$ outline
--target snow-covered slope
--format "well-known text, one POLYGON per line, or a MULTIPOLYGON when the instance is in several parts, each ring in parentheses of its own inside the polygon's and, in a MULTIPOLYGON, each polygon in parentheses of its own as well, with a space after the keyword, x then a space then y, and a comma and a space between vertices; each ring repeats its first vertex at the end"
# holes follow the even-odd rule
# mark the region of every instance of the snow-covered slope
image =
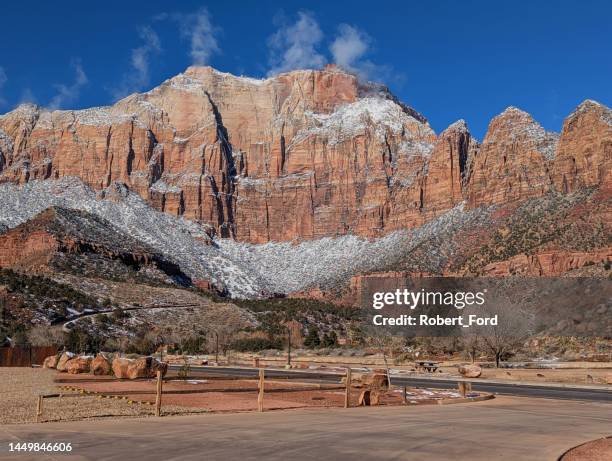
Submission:
MULTIPOLYGON (((30 219, 49 207, 54 206, 83 210, 105 219, 127 234, 149 245, 180 266, 186 274, 195 279, 207 279, 219 287, 224 287, 234 297, 245 298, 298 291, 314 286, 332 287, 345 282, 354 274, 388 267, 430 239, 482 219, 487 214, 482 211, 464 211, 462 206, 457 207, 439 218, 418 229, 398 231, 376 240, 369 240, 350 235, 295 243, 271 243, 260 245, 241 243, 228 239, 216 239, 211 242, 205 228, 196 223, 156 211, 137 195, 128 191, 121 184, 114 184, 105 194, 113 200, 102 199, 77 178, 64 178, 57 181, 34 181, 22 186, 0 184, 0 229, 4 226, 12 228, 30 219)), ((431 264, 441 267, 445 261, 445 255, 431 253, 431 264)))

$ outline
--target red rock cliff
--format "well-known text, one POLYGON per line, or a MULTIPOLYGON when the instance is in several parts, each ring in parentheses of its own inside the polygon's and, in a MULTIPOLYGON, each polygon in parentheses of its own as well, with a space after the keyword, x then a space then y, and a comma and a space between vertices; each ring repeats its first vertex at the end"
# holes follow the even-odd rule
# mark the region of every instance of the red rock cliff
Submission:
POLYGON ((146 93, 132 95, 108 107, 74 111, 47 111, 28 104, 0 117, 0 180, 20 183, 75 175, 94 189, 103 189, 116 180, 124 183, 160 210, 212 225, 220 235, 253 242, 329 236, 350 233, 373 237, 398 228, 417 226, 466 200, 470 207, 516 201, 555 190, 564 192, 608 182, 612 142, 610 108, 586 101, 566 120, 561 136, 545 132, 529 115, 512 107, 493 120, 481 147, 471 136, 464 123, 458 121, 437 137, 420 114, 398 102, 384 87, 360 84, 355 76, 333 68, 317 71, 296 71, 261 80, 237 77, 206 67, 193 67, 146 93))

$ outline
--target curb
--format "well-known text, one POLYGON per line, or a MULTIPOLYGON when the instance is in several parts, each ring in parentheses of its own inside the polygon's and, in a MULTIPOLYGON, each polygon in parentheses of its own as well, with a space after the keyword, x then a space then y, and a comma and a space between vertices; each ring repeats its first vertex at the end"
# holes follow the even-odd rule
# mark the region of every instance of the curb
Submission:
POLYGON ((449 399, 438 400, 438 405, 446 405, 463 403, 478 402, 490 400, 496 397, 492 394, 487 393, 487 394, 474 397, 464 397, 449 399))
POLYGON ((612 435, 608 436, 604 436, 596 439, 590 440, 575 446, 571 447, 563 452, 557 459, 557 461, 562 461, 564 457, 568 454, 573 450, 593 442, 595 442, 599 440, 612 439, 612 435))

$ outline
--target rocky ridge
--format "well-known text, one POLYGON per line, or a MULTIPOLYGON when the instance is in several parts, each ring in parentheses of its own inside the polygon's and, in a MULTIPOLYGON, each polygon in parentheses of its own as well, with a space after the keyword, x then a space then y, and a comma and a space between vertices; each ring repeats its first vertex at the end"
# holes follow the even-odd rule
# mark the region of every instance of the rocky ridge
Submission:
POLYGON ((586 187, 609 187, 612 152, 612 110, 594 101, 585 101, 565 121, 561 134, 548 133, 526 113, 512 107, 493 119, 482 144, 478 143, 461 120, 437 136, 422 115, 402 104, 382 86, 362 83, 353 75, 336 68, 290 72, 263 80, 232 76, 207 67, 192 67, 145 93, 131 95, 112 106, 75 111, 49 111, 26 104, 0 117, 0 181, 26 185, 29 181, 77 177, 95 191, 102 191, 117 183, 135 193, 158 210, 207 225, 216 235, 253 243, 321 238, 349 234, 376 238, 402 229, 418 227, 466 201, 468 209, 513 203, 554 192, 567 193, 586 187))

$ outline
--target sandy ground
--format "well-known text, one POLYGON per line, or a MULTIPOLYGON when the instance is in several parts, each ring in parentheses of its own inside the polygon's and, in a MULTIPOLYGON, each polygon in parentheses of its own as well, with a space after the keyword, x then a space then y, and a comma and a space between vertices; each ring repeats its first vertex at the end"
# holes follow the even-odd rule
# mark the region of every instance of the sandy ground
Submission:
MULTIPOLYGON (((517 381, 526 381, 546 383, 576 384, 587 385, 612 385, 612 362, 560 362, 553 365, 557 368, 483 368, 483 373, 480 379, 505 380, 510 382, 517 381)), ((384 368, 384 362, 382 358, 377 356, 363 357, 306 356, 305 356, 301 356, 292 359, 296 368, 306 368, 336 371, 342 371, 342 367, 350 366, 354 367, 384 368)), ((435 373, 423 373, 424 376, 460 376, 458 372, 458 366, 466 362, 447 362, 440 363, 439 371, 435 373)), ((260 366, 283 366, 286 361, 286 357, 261 357, 260 366)), ((235 354, 234 361, 239 365, 252 366, 253 358, 247 354, 235 354)), ((389 365, 400 374, 413 372, 413 365, 408 363, 404 365, 389 365)), ((177 358, 177 363, 181 362, 177 358)))
MULTIPOLYGON (((46 369, 34 368, 0 368, 0 424, 13 424, 35 422, 38 393, 58 393, 63 396, 44 399, 41 422, 81 420, 94 418, 152 416, 154 410, 156 380, 127 381, 89 375, 70 375, 46 369)), ((253 411, 257 409, 257 380, 215 379, 194 379, 190 380, 171 380, 164 383, 162 410, 165 415, 174 415, 209 412, 253 411)), ((340 407, 344 406, 345 390, 340 386, 310 384, 268 380, 265 385, 264 410, 271 410, 316 407, 340 407)), ((408 389, 408 404, 436 404, 438 400, 460 398, 459 393, 451 391, 418 389, 408 389)), ((402 395, 399 389, 385 394, 381 399, 381 405, 402 405, 402 395)), ((360 390, 353 389, 351 396, 351 406, 357 406, 360 390)))
MULTIPOLYGON (((37 399, 39 393, 57 393, 61 391, 54 382, 57 372, 53 370, 34 368, 0 368, 0 424, 13 424, 35 422, 37 399)), ((56 421, 65 421, 104 417, 120 417, 153 416, 153 407, 146 405, 130 405, 124 400, 99 399, 95 396, 80 395, 75 397, 50 398, 44 400, 41 422, 56 421)), ((199 412, 192 408, 188 409, 170 405, 164 410, 169 414, 181 414, 199 412)), ((64 391, 69 395, 75 392, 64 391)))
MULTIPOLYGON (((242 411, 253 411, 257 409, 258 385, 257 380, 241 379, 195 379, 191 380, 171 380, 164 383, 162 405, 165 413, 166 405, 202 409, 215 412, 242 411)), ((343 407, 345 395, 344 387, 333 385, 323 385, 267 380, 265 385, 264 410, 316 407, 343 407)), ((155 402, 155 380, 131 381, 116 381, 85 375, 72 376, 61 375, 61 385, 103 395, 103 399, 120 397, 136 402, 155 402)), ((420 389, 409 389, 407 395, 408 404, 430 404, 442 399, 456 399, 460 397, 459 393, 452 391, 420 389)), ((394 390, 385 394, 381 400, 381 405, 402 405, 402 390, 394 390)), ((353 389, 350 397, 352 407, 358 404, 360 389, 353 389)))
POLYGON ((607 384, 607 379, 612 377, 612 369, 598 368, 564 369, 505 369, 485 368, 480 379, 489 379, 515 381, 528 381, 552 383, 583 384, 607 384))
POLYGON ((567 452, 561 459, 561 461, 607 461, 612 460, 612 438, 602 438, 579 446, 567 452))

